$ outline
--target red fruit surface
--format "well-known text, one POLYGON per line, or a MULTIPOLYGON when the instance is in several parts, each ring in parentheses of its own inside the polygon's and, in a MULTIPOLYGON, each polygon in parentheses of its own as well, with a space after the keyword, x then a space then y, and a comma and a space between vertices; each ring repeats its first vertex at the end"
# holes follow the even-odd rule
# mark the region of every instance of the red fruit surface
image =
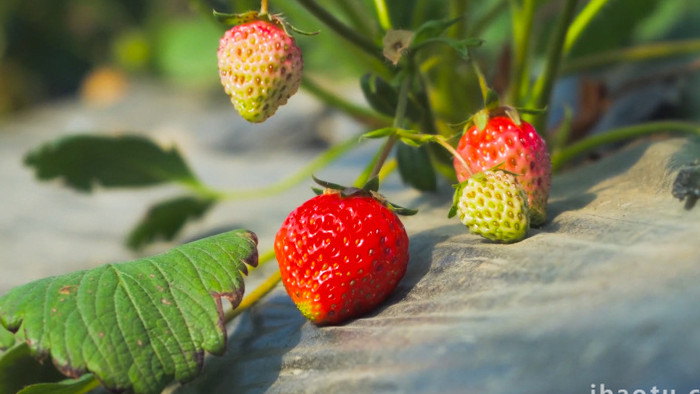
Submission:
POLYGON ((275 113, 279 106, 285 104, 298 89, 301 82, 303 64, 301 51, 292 38, 279 25, 267 21, 258 20, 231 27, 221 39, 217 55, 220 79, 235 108, 243 118, 251 122, 262 122, 275 113))
MULTIPOLYGON (((518 180, 528 196, 528 201, 530 208, 531 225, 540 225, 546 221, 546 207, 551 185, 551 161, 545 142, 531 125, 523 120, 519 127, 508 116, 496 116, 489 119, 485 128, 481 131, 475 125, 470 127, 461 137, 457 149, 459 153, 469 165, 472 173, 486 171, 502 163, 500 168, 518 175, 518 180)), ((460 183, 469 178, 470 174, 464 167, 459 160, 454 159, 454 167, 460 183)))
POLYGON ((365 195, 354 195, 344 198, 337 192, 326 191, 301 205, 289 215, 276 235, 274 247, 284 285, 288 293, 304 316, 318 325, 337 324, 370 311, 383 301, 395 288, 405 273, 409 257, 409 241, 403 225, 396 214, 376 199, 365 195))

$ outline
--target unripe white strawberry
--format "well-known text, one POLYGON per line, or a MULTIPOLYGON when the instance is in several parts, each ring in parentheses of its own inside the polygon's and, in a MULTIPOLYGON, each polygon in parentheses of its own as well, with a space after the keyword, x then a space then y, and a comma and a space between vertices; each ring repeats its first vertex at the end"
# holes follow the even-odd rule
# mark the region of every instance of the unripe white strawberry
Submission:
POLYGON ((274 19, 270 21, 257 19, 253 21, 237 25, 228 30, 221 39, 217 55, 220 80, 233 105, 242 117, 251 122, 262 122, 274 114, 279 106, 283 105, 297 91, 301 81, 303 64, 301 52, 294 40, 281 26, 281 22, 274 19))
POLYGON ((512 243, 522 240, 526 236, 530 223, 529 209, 527 196, 522 186, 513 174, 499 170, 477 173, 458 185, 455 193, 454 204, 450 213, 450 217, 457 214, 463 224, 473 233, 478 234, 490 240, 505 243, 512 243))

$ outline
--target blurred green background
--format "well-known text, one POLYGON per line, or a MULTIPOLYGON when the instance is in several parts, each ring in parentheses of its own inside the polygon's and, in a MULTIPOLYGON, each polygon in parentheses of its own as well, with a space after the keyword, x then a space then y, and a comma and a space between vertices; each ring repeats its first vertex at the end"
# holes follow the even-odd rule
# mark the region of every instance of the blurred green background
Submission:
MULTIPOLYGON (((137 78, 151 78, 189 88, 218 90, 215 54, 219 39, 225 28, 211 17, 211 9, 229 12, 239 12, 259 8, 259 1, 115 0, 3 0, 0 5, 0 120, 38 103, 76 93, 90 94, 89 76, 103 76, 114 89, 119 89, 120 83, 137 78)), ((613 48, 670 39, 700 38, 700 0, 609 0, 605 10, 584 33, 568 60, 571 64, 578 57, 613 48)), ((487 43, 479 51, 482 62, 493 65, 501 60, 511 33, 507 0, 474 1, 389 0, 394 27, 410 29, 431 18, 442 18, 451 9, 467 9, 467 24, 487 43)), ((348 45, 338 45, 339 37, 311 16, 296 0, 271 0, 271 11, 284 13, 289 21, 301 30, 321 32, 315 37, 298 36, 297 41, 304 51, 306 76, 356 79, 377 62, 348 45)), ((378 43, 381 30, 375 16, 372 0, 317 0, 334 15, 378 43)), ((543 53, 547 42, 547 32, 558 13, 560 0, 541 0, 534 31, 538 40, 533 43, 533 52, 543 53)), ((686 104, 700 101, 700 79, 694 72, 685 72, 684 116, 699 120, 697 108, 686 104)), ((691 56, 669 60, 668 65, 691 61, 691 56)), ((666 63, 654 62, 655 68, 666 63)), ((106 86, 97 84, 99 90, 106 86)))

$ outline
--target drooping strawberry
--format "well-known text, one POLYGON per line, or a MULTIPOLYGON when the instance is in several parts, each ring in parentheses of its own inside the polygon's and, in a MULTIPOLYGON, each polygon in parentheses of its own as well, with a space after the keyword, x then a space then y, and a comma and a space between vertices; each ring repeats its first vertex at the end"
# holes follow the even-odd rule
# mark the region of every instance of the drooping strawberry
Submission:
POLYGON ((302 54, 294 40, 285 30, 280 19, 269 15, 259 16, 255 13, 247 18, 253 20, 235 26, 228 30, 221 39, 217 55, 220 80, 233 105, 242 117, 251 122, 262 122, 274 114, 280 105, 284 105, 297 90, 301 82, 303 65, 302 54))
POLYGON ((459 184, 456 189, 453 206, 449 213, 450 217, 457 215, 462 223, 473 233, 478 234, 492 241, 507 243, 518 242, 526 237, 530 221, 527 195, 518 181, 516 176, 510 173, 496 169, 474 174, 465 181, 459 184))
POLYGON ((470 174, 488 170, 497 166, 502 169, 517 175, 518 180, 527 194, 530 211, 530 223, 535 226, 543 224, 546 219, 546 208, 550 190, 551 178, 551 161, 545 142, 530 124, 523 120, 518 119, 514 120, 510 117, 505 115, 496 115, 488 118, 485 125, 481 128, 475 124, 468 126, 461 138, 457 147, 457 151, 471 168, 467 172, 460 160, 454 159, 455 171, 460 182, 466 180, 470 174))
POLYGON ((341 191, 328 188, 322 194, 310 199, 290 213, 277 233, 274 247, 280 270, 282 281, 288 293, 303 315, 318 325, 337 324, 361 315, 375 308, 392 292, 404 275, 409 258, 409 240, 403 225, 391 205, 387 203, 374 191, 367 189, 348 189, 341 191))

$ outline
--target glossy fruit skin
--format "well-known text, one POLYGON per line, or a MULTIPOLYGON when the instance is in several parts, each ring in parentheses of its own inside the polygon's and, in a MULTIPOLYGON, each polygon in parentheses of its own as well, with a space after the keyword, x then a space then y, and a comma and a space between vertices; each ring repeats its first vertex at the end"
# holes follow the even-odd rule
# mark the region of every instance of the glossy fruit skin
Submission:
POLYGON ((327 191, 303 203, 287 217, 276 236, 274 247, 280 270, 282 281, 288 293, 304 316, 318 325, 338 324, 371 311, 391 293, 405 274, 409 256, 409 240, 404 227, 396 214, 376 199, 366 195, 341 196, 339 192, 327 191))
MULTIPOLYGON (((524 121, 518 126, 512 119, 506 116, 496 116, 490 118, 485 128, 480 130, 474 125, 468 128, 461 138, 457 147, 458 152, 470 166, 471 173, 475 173, 489 170, 500 164, 500 168, 518 175, 518 180, 527 194, 530 212, 531 225, 537 226, 543 224, 546 220, 546 210, 551 184, 551 160, 545 142, 530 124, 524 121)), ((454 159, 454 166, 458 180, 462 182, 468 178, 470 173, 466 171, 458 159, 454 159)))
POLYGON ((475 174, 457 188, 455 197, 458 218, 472 232, 495 242, 512 243, 524 239, 529 228, 529 210, 527 196, 525 192, 515 176, 501 171, 489 171, 475 174))
POLYGON ((220 80, 233 105, 242 117, 251 122, 258 123, 267 119, 297 91, 302 79, 303 60, 301 52, 294 40, 278 24, 262 20, 257 20, 231 27, 221 38, 217 55, 220 80))

